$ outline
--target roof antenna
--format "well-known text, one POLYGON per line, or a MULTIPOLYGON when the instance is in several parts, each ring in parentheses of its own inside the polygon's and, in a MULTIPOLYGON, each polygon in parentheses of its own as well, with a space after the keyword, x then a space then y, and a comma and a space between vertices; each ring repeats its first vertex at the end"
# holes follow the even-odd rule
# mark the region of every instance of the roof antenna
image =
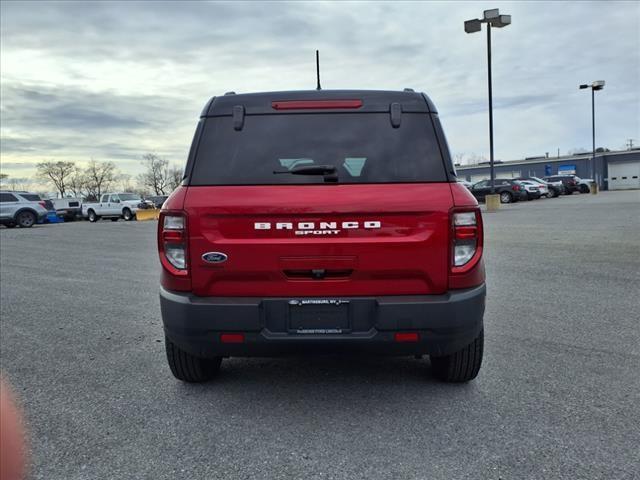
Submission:
POLYGON ((316 50, 316 59, 317 79, 317 90, 321 90, 320 79, 319 57, 319 50, 316 50))

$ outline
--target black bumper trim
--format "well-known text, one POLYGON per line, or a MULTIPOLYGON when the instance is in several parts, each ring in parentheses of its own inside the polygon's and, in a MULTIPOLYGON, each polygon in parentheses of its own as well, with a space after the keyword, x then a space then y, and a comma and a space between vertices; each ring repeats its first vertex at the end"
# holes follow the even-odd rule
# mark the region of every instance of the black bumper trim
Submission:
POLYGON ((401 355, 423 354, 444 355, 460 349, 469 344, 478 334, 483 324, 486 288, 484 284, 470 289, 454 290, 442 295, 421 295, 366 297, 330 297, 349 302, 350 333, 306 334, 292 334, 288 332, 289 301, 301 297, 279 298, 236 297, 201 297, 160 289, 160 301, 165 333, 172 342, 191 354, 204 357, 221 356, 273 356, 282 354, 304 352, 363 351, 401 355), (420 341, 413 343, 396 343, 393 334, 398 331, 416 331, 420 333, 420 341), (244 333, 246 342, 238 344, 222 344, 219 339, 222 332, 244 333))

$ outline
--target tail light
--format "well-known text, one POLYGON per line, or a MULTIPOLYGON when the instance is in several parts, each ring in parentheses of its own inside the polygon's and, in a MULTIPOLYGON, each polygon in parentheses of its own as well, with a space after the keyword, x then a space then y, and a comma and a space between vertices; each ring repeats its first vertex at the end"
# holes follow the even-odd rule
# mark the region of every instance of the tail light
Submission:
POLYGON ((39 203, 39 205, 46 209, 47 209, 47 207, 46 202, 42 201, 37 202, 39 203))
POLYGON ((452 250, 451 267, 452 273, 463 273, 468 271, 474 267, 480 259, 482 252, 482 245, 483 239, 481 214, 478 209, 463 211, 454 211, 452 214, 451 224, 452 232, 452 250))
POLYGON ((515 184, 512 186, 512 190, 518 192, 516 191, 520 191, 520 186, 516 184, 515 184))
POLYGON ((158 231, 158 243, 160 258, 163 267, 171 274, 177 276, 188 276, 188 270, 187 229, 187 218, 182 212, 163 212, 160 217, 158 231))

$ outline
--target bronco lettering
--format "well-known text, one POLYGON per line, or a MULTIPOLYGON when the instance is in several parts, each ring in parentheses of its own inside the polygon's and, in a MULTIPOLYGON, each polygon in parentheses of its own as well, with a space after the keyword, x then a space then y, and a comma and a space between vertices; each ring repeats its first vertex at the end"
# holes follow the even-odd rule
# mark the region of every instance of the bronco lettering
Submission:
MULTIPOLYGON (((298 230, 312 231, 325 230, 338 230, 338 222, 319 222, 319 225, 314 222, 298 222, 295 227, 298 230)), ((356 229, 360 228, 371 229, 377 229, 381 228, 381 221, 366 221, 362 223, 362 228, 360 222, 354 221, 345 221, 340 224, 342 229, 356 229)), ((269 222, 254 222, 254 230, 270 230, 273 225, 269 222)), ((294 229, 294 223, 279 222, 275 224, 275 230, 290 230, 294 229)))

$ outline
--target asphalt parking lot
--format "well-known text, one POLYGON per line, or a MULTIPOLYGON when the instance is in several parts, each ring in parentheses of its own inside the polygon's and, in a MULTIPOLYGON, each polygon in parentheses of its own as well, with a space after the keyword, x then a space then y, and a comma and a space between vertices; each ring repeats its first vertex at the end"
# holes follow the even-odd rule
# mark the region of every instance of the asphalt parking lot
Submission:
POLYGON ((22 401, 30 434, 32 479, 269 479, 273 478, 374 479, 559 479, 637 478, 640 459, 640 191, 579 195, 504 206, 499 213, 485 215, 488 294, 485 321, 485 362, 477 380, 465 385, 443 385, 430 377, 428 359, 336 356, 304 358, 226 360, 216 382, 190 386, 174 380, 166 364, 157 295, 159 266, 155 255, 155 222, 83 222, 0 231, 1 314, 0 357, 2 370, 22 401))

